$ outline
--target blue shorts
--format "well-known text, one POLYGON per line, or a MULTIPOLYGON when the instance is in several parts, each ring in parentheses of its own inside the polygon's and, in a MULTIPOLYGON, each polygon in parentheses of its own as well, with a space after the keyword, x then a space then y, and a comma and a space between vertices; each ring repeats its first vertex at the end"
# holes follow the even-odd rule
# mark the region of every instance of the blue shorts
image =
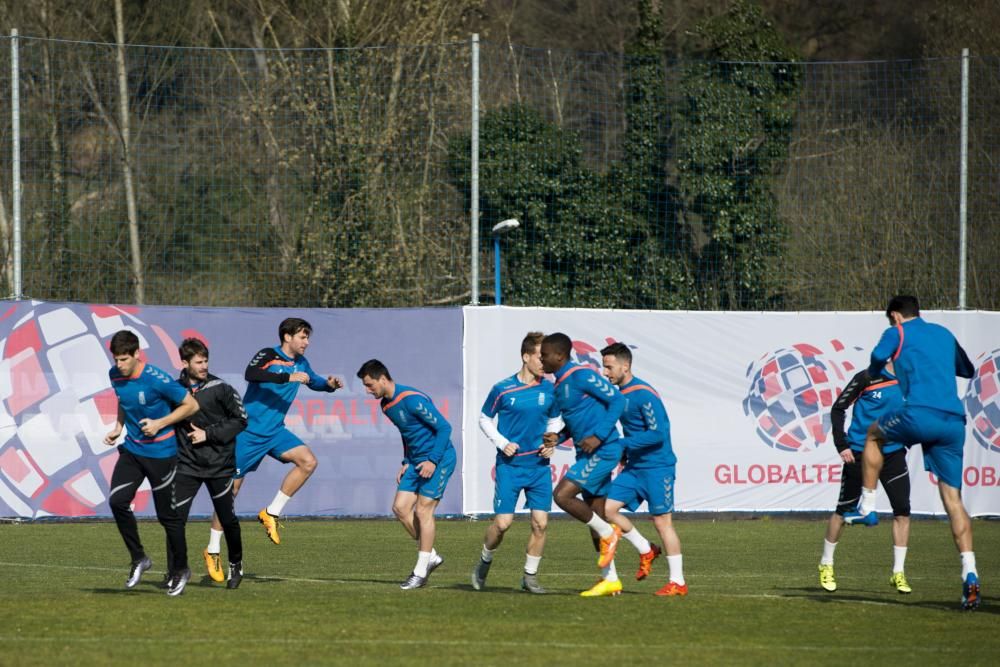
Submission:
POLYGON ((518 498, 523 489, 525 497, 525 507, 530 510, 551 511, 551 505, 553 488, 551 478, 551 468, 547 465, 518 466, 501 464, 496 467, 496 482, 493 505, 495 514, 511 514, 515 512, 518 498))
POLYGON ((414 464, 409 464, 403 474, 397 488, 397 492, 410 492, 436 500, 440 500, 444 493, 449 480, 455 469, 456 459, 456 454, 453 447, 449 447, 447 451, 437 465, 433 474, 428 478, 421 477, 414 464))
POLYGON ((878 421, 878 426, 888 441, 903 443, 907 448, 919 443, 923 448, 924 468, 950 487, 960 489, 962 485, 963 459, 965 436, 965 417, 930 408, 918 407, 905 407, 881 417, 878 421))
POLYGON ((285 463, 281 458, 284 453, 303 444, 302 439, 283 428, 273 434, 264 436, 243 431, 238 434, 236 440, 236 473, 234 477, 238 479, 243 478, 248 473, 255 471, 266 455, 285 463))
POLYGON ((612 474, 618 466, 621 460, 622 450, 621 446, 613 446, 601 445, 594 454, 588 455, 578 453, 579 458, 564 476, 581 488, 585 499, 597 497, 606 497, 611 486, 612 474))
POLYGON ((624 469, 613 481, 608 495, 609 499, 619 501, 633 511, 645 500, 648 504, 648 512, 653 515, 661 515, 673 512, 674 502, 675 465, 645 469, 624 469))

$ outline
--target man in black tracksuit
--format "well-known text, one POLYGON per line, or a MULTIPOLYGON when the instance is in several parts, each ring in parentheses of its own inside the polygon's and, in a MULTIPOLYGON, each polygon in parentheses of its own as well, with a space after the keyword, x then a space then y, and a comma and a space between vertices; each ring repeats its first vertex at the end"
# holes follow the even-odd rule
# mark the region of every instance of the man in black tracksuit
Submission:
MULTIPOLYGON (((240 525, 234 509, 233 478, 235 471, 235 436, 247 427, 247 415, 239 394, 233 387, 208 372, 208 347, 198 338, 187 338, 180 344, 179 353, 184 366, 178 381, 195 397, 200 410, 178 430, 178 461, 173 494, 173 505, 185 523, 193 500, 202 483, 208 489, 216 512, 222 524, 228 549, 229 577, 227 588, 236 589, 242 580, 242 547, 240 525)), ((208 548, 203 552, 210 577, 219 582, 225 580, 217 547, 214 553, 208 548)))

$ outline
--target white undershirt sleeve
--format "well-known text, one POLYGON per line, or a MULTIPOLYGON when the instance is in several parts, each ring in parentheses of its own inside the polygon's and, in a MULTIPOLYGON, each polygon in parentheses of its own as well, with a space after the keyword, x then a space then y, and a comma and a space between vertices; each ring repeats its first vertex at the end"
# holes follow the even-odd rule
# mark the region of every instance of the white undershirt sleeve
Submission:
POLYGON ((551 418, 547 421, 546 432, 557 433, 561 432, 565 428, 565 424, 561 416, 558 416, 551 418))
POLYGON ((484 413, 480 413, 479 425, 481 429, 498 450, 502 450, 511 442, 498 431, 495 420, 484 413))

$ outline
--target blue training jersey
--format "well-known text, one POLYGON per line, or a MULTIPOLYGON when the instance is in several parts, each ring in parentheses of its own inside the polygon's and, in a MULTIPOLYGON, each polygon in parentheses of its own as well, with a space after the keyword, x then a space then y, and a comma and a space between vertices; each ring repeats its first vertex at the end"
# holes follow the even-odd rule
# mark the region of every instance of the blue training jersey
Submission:
POLYGON ((453 448, 450 438, 452 429, 449 423, 437 409, 427 395, 411 387, 396 383, 393 397, 381 399, 382 411, 400 431, 404 448, 404 463, 414 465, 428 460, 437 465, 448 450, 453 448))
MULTIPOLYGON (((849 448, 858 453, 863 451, 869 426, 884 415, 903 407, 904 401, 898 380, 884 369, 880 375, 871 377, 866 370, 858 372, 845 387, 831 408, 831 418, 834 443, 838 451, 849 448), (847 407, 851 407, 851 425, 845 434, 844 428, 847 407)), ((894 442, 884 444, 883 453, 888 454, 901 449, 904 445, 894 442)))
POLYGON ((881 373, 887 361, 892 359, 895 374, 898 379, 907 406, 927 407, 965 417, 965 410, 957 394, 956 375, 970 379, 974 373, 974 367, 966 354, 950 331, 942 326, 930 323, 918 317, 885 330, 871 355, 869 374, 874 377, 881 373))
POLYGON ((309 375, 308 387, 317 391, 333 392, 326 379, 313 371, 307 359, 302 354, 293 359, 285 354, 279 346, 261 349, 251 360, 245 373, 248 386, 243 400, 248 419, 247 432, 263 437, 271 436, 284 428, 284 419, 302 383, 289 381, 289 376, 296 372, 303 372, 309 375))
POLYGON ((676 465, 676 457, 672 449, 669 419, 664 406, 657 392, 649 384, 634 376, 631 381, 619 388, 625 399, 625 407, 620 419, 624 435, 622 442, 627 456, 626 467, 636 469, 645 469, 676 465))
POLYGON ((548 466, 550 462, 538 455, 548 420, 559 415, 555 404, 553 383, 545 379, 525 385, 515 374, 494 384, 482 407, 482 413, 490 418, 497 417, 497 430, 508 440, 518 445, 518 450, 514 456, 506 456, 498 450, 496 460, 497 465, 510 465, 531 467, 548 466))
POLYGON ((142 362, 133 375, 126 377, 115 367, 110 368, 109 377, 125 417, 125 427, 126 433, 123 446, 135 455, 151 458, 167 458, 177 455, 177 440, 174 426, 166 427, 151 437, 143 434, 138 421, 146 418, 159 419, 170 414, 186 397, 187 390, 162 370, 148 363, 142 362))
POLYGON ((555 393, 556 405, 577 447, 577 457, 586 456, 578 448, 579 442, 591 435, 596 435, 602 442, 601 448, 613 446, 621 450, 620 440, 616 424, 625 406, 625 399, 615 387, 590 366, 567 362, 555 375, 555 393))

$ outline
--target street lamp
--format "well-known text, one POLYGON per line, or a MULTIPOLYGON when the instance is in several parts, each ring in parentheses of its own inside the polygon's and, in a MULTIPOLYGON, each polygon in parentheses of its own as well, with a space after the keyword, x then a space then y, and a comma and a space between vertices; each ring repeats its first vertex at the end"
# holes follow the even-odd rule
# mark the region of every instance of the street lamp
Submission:
POLYGON ((516 219, 508 219, 498 223, 492 227, 492 232, 494 244, 495 274, 495 305, 501 305, 501 281, 500 236, 505 233, 519 227, 521 223, 516 219))

